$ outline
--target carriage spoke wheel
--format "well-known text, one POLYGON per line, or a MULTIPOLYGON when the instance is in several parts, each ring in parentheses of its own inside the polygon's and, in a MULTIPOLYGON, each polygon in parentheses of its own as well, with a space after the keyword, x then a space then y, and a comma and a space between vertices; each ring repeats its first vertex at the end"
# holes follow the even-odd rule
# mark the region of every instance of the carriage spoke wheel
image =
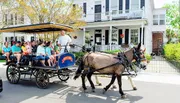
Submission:
POLYGON ((47 73, 45 71, 41 70, 37 72, 36 75, 36 85, 40 88, 44 89, 48 87, 49 83, 49 77, 47 73))
POLYGON ((62 81, 67 81, 69 78, 69 72, 68 72, 64 70, 59 70, 58 73, 58 78, 62 81))
POLYGON ((6 75, 9 82, 13 84, 17 84, 19 82, 20 78, 20 72, 19 68, 16 67, 16 64, 9 64, 7 67, 6 71, 6 75))

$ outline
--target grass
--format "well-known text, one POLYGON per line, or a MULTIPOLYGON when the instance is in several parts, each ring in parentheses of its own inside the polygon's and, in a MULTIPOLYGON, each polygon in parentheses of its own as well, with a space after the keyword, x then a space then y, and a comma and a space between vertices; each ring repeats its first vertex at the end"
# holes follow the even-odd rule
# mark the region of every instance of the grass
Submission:
POLYGON ((0 63, 5 62, 7 61, 5 60, 0 60, 0 63))

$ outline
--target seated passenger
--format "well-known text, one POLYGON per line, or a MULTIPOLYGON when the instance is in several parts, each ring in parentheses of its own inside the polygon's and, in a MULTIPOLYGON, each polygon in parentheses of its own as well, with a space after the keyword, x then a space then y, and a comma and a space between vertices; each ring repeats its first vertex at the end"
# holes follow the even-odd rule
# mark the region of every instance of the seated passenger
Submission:
POLYGON ((37 48, 37 54, 36 52, 37 57, 43 65, 43 66, 47 66, 45 64, 45 60, 49 61, 48 62, 48 65, 51 66, 51 64, 48 56, 46 56, 45 47, 44 48, 45 45, 43 41, 42 40, 39 44, 39 46, 37 48))
POLYGON ((28 55, 27 48, 26 47, 27 43, 25 42, 23 43, 22 44, 21 48, 23 52, 23 55, 28 55))
POLYGON ((55 64, 56 61, 55 60, 54 56, 52 55, 52 51, 53 49, 51 47, 51 42, 49 42, 51 41, 47 42, 45 50, 46 54, 50 59, 51 63, 55 64))
POLYGON ((32 54, 36 54, 37 50, 37 48, 36 41, 32 41, 31 44, 32 54))
POLYGON ((17 41, 15 45, 12 46, 12 51, 13 55, 17 58, 17 64, 19 64, 21 57, 21 49, 20 45, 22 45, 20 43, 22 42, 18 41, 17 41))
POLYGON ((60 49, 58 43, 58 41, 56 41, 56 46, 55 44, 54 50, 56 54, 60 54, 60 49))
POLYGON ((30 42, 27 42, 26 48, 28 53, 28 54, 32 54, 32 47, 30 42))
POLYGON ((5 55, 9 63, 10 59, 10 55, 11 49, 8 45, 8 42, 5 42, 3 47, 2 50, 2 54, 5 55))

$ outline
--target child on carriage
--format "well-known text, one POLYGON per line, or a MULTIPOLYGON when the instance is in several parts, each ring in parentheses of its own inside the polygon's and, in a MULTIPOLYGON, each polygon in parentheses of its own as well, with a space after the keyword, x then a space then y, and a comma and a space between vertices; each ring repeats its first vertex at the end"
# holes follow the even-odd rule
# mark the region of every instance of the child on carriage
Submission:
POLYGON ((37 46, 37 51, 36 55, 38 59, 39 61, 40 59, 40 63, 41 62, 43 66, 47 66, 45 64, 45 60, 47 60, 49 66, 51 66, 51 63, 49 58, 46 54, 45 49, 44 45, 45 47, 45 43, 42 41, 40 41, 38 48, 37 46))
POLYGON ((8 42, 4 42, 4 45, 2 49, 2 53, 5 57, 6 56, 8 63, 10 61, 10 57, 11 49, 8 45, 9 45, 8 42))
POLYGON ((12 51, 13 55, 17 58, 17 64, 21 63, 20 62, 21 56, 21 49, 20 45, 21 47, 21 42, 19 41, 17 41, 15 45, 12 46, 12 51))

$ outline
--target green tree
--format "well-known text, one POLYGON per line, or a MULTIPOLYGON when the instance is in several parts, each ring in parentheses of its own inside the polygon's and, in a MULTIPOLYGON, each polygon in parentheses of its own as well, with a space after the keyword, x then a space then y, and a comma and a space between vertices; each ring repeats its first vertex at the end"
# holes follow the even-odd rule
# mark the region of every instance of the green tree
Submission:
POLYGON ((177 0, 175 1, 171 2, 173 3, 165 4, 164 7, 165 8, 167 9, 166 16, 166 21, 168 25, 167 26, 168 30, 167 28, 166 33, 168 35, 166 35, 170 43, 171 39, 171 38, 175 37, 179 37, 180 35, 180 18, 179 5, 179 1, 177 0), (178 36, 175 35, 175 33, 178 33, 178 36))

